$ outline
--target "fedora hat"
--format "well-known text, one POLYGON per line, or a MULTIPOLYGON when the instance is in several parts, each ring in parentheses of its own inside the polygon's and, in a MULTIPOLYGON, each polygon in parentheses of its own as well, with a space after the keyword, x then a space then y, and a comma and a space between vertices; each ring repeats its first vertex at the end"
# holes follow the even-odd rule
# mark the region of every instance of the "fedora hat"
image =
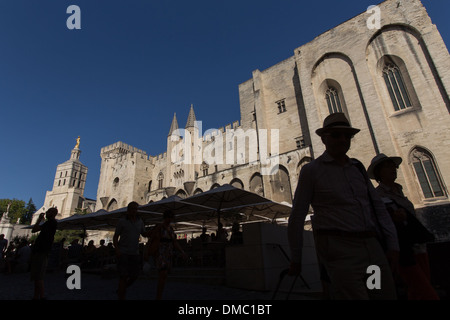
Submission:
POLYGON ((398 167, 402 162, 402 158, 400 157, 392 156, 394 157, 389 157, 382 153, 380 153, 371 160, 371 163, 367 170, 368 175, 369 177, 370 178, 375 180, 374 171, 377 166, 383 162, 389 160, 393 161, 398 167))
POLYGON ((346 130, 354 134, 359 133, 360 129, 353 128, 350 124, 344 113, 332 113, 324 119, 323 126, 323 127, 316 130, 316 135, 317 133, 320 137, 321 136, 325 133, 334 129, 346 130))

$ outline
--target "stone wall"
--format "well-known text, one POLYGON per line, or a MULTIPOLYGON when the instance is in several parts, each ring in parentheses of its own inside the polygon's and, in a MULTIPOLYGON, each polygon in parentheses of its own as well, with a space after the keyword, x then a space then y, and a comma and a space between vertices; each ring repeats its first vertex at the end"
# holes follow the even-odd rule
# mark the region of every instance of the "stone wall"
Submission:
POLYGON ((416 209, 416 213, 421 222, 425 225, 427 229, 435 235, 437 242, 448 241, 450 242, 450 205, 445 205, 428 206, 416 209))
POLYGON ((312 159, 324 152, 324 145, 314 131, 322 126, 324 118, 330 113, 325 98, 326 89, 335 87, 341 102, 342 109, 354 127, 361 129, 352 142, 349 156, 358 158, 368 167, 372 158, 378 153, 400 156, 405 160, 400 167, 398 181, 414 204, 419 206, 430 205, 436 200, 425 199, 412 164, 414 149, 419 148, 426 150, 433 160, 442 180, 446 195, 437 200, 448 203, 448 186, 450 174, 450 136, 449 98, 447 93, 450 86, 450 56, 442 38, 419 0, 409 1, 387 0, 378 5, 381 13, 380 29, 369 29, 366 24, 371 15, 365 12, 320 35, 310 42, 294 50, 295 55, 263 71, 253 70, 252 78, 239 86, 242 125, 247 127, 256 126, 271 128, 282 128, 280 152, 296 149, 292 142, 296 137, 302 137, 303 141, 312 151, 312 159), (412 106, 404 110, 395 111, 381 71, 385 64, 393 61, 401 70, 412 106), (276 100, 285 99, 287 112, 277 115, 276 100))
MULTIPOLYGON (((367 23, 372 14, 365 12, 318 36, 310 42, 294 49, 291 57, 265 70, 254 70, 249 80, 239 85, 241 120, 219 129, 215 134, 210 132, 184 150, 168 137, 166 153, 153 157, 121 142, 102 149, 102 165, 97 198, 97 208, 107 208, 113 199, 122 207, 133 199, 139 203, 153 201, 175 194, 185 197, 209 189, 218 184, 233 183, 277 201, 287 200, 294 194, 301 165, 321 155, 325 148, 315 130, 321 127, 325 117, 330 113, 325 95, 330 86, 336 89, 342 108, 353 126, 361 129, 352 142, 349 156, 358 158, 368 167, 372 158, 378 153, 400 156, 404 159, 399 171, 398 182, 403 185, 405 193, 417 207, 448 203, 448 186, 450 175, 450 104, 448 94, 450 87, 450 56, 441 36, 419 0, 387 0, 378 5, 381 14, 380 29, 370 29, 367 23), (278 159, 282 170, 271 175, 263 174, 263 150, 270 154, 272 141, 265 151, 261 135, 257 139, 257 161, 253 162, 248 158, 249 150, 242 150, 236 145, 232 146, 236 163, 227 163, 224 155, 221 162, 198 163, 174 163, 174 158, 200 148, 214 154, 212 137, 224 137, 230 129, 246 131, 274 128, 279 131, 278 159), (415 148, 427 151, 442 181, 444 197, 425 199, 413 166, 415 148), (385 65, 390 62, 395 63, 401 72, 413 106, 396 112, 382 74, 385 65), (236 162, 244 153, 245 163, 236 162), (121 187, 113 185, 117 177, 121 187)), ((228 151, 229 143, 225 139, 221 141, 223 152, 228 151)))

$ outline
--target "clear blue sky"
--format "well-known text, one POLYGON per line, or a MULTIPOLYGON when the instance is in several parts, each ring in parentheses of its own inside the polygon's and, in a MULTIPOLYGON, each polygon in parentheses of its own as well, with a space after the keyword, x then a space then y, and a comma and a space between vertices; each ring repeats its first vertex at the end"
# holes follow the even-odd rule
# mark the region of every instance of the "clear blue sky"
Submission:
MULTIPOLYGON (((51 189, 57 165, 69 159, 71 150, 75 145, 77 136, 81 136, 81 162, 89 168, 85 193, 87 198, 96 198, 100 167, 100 148, 121 140, 154 156, 166 151, 166 141, 174 111, 181 127, 185 126, 190 105, 194 104, 197 120, 203 121, 203 129, 218 128, 240 119, 238 85, 251 78, 253 69, 263 70, 293 55, 294 49, 310 41, 320 34, 365 11, 369 5, 381 2, 374 0, 324 0, 320 1, 266 0, 187 1, 183 0, 0 0, 0 198, 15 198, 27 201, 31 197, 38 208, 43 205, 46 191, 51 189), (67 30, 67 7, 74 4, 81 8, 81 30, 67 30)), ((422 0, 448 47, 450 43, 450 0, 422 0)))

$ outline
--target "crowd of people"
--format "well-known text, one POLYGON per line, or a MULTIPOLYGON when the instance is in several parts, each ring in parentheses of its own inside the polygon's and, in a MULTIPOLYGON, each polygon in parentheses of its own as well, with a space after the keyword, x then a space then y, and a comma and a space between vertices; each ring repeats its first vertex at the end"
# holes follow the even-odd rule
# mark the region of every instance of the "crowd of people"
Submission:
POLYGON ((231 236, 221 222, 219 222, 216 232, 207 233, 207 227, 202 227, 202 233, 198 237, 194 237, 191 241, 195 241, 197 240, 203 243, 211 243, 215 242, 229 244, 231 245, 236 244, 243 244, 243 234, 240 229, 240 225, 238 222, 234 222, 231 229, 231 236))
POLYGON ((231 241, 236 244, 242 242, 242 234, 239 229, 239 224, 235 224, 230 241, 228 237, 228 233, 220 222, 215 234, 208 235, 204 227, 202 234, 197 238, 191 239, 189 243, 185 241, 179 241, 172 226, 175 215, 170 209, 164 212, 162 222, 158 224, 149 230, 145 230, 143 221, 137 214, 138 205, 135 201, 128 204, 126 215, 117 224, 113 239, 117 259, 117 267, 119 274, 118 299, 125 299, 127 290, 134 282, 142 269, 146 269, 151 259, 158 274, 156 293, 156 300, 162 299, 164 289, 167 277, 175 263, 181 260, 187 263, 192 262, 192 258, 200 258, 196 262, 200 266, 204 266, 203 261, 204 249, 207 244, 221 244, 221 246, 213 249, 216 266, 225 266, 224 246, 231 241), (144 247, 139 241, 141 236, 149 239, 144 247), (201 246, 196 247, 196 243, 201 246))
MULTIPOLYGON (((100 269, 107 265, 116 263, 116 251, 112 241, 106 244, 106 239, 101 239, 96 245, 93 239, 83 245, 83 238, 74 238, 69 243, 65 237, 58 241, 54 242, 48 255, 48 260, 47 271, 65 270, 67 266, 75 264, 80 266, 83 269, 100 269)), ((7 273, 25 273, 30 271, 31 261, 31 255, 34 241, 24 237, 8 242, 4 234, 0 234, 0 248, 1 252, 0 265, 0 272, 7 273)), ((206 227, 204 227, 200 236, 193 238, 188 241, 182 240, 178 241, 191 258, 196 256, 197 242, 204 244, 211 243, 221 243, 230 245, 237 244, 242 244, 242 232, 238 223, 233 224, 231 235, 220 223, 216 232, 208 233, 206 227)), ((144 243, 140 243, 139 250, 139 254, 143 257, 144 247, 144 243)), ((177 255, 175 263, 181 264, 177 255)), ((139 264, 143 264, 142 257, 139 264)), ((195 262, 190 261, 191 264, 195 262)))
POLYGON ((31 254, 31 247, 27 239, 18 239, 18 241, 12 242, 10 244, 3 234, 0 234, 0 249, 1 253, 0 262, 0 270, 5 273, 20 272, 27 272, 29 269, 31 254))
MULTIPOLYGON (((103 238, 96 247, 93 240, 89 241, 87 245, 81 245, 82 239, 73 239, 70 243, 64 238, 57 242, 54 242, 48 255, 47 271, 65 270, 68 265, 76 264, 83 268, 100 268, 107 264, 115 263, 115 251, 112 242, 107 244, 103 238)), ((31 241, 26 238, 22 238, 9 243, 4 239, 7 244, 3 250, 0 264, 0 272, 7 273, 24 273, 30 271, 32 249, 33 251, 34 241, 31 241)))

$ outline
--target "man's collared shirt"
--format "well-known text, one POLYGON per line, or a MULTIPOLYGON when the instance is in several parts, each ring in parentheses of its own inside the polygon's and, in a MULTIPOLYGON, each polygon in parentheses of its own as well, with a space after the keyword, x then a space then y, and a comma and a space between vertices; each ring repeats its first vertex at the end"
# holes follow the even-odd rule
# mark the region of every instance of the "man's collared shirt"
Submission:
POLYGON ((312 219, 313 230, 336 230, 354 232, 375 231, 377 224, 373 213, 372 204, 375 210, 389 249, 398 250, 398 242, 395 227, 382 201, 372 185, 358 168, 355 161, 350 159, 345 166, 338 164, 326 151, 320 157, 303 167, 300 174, 299 181, 295 194, 292 211, 289 221, 288 231, 293 261, 300 261, 301 256, 303 227, 304 221, 311 205, 314 211, 312 219))
POLYGON ((118 221, 118 223, 116 227, 115 234, 119 236, 119 240, 118 244, 120 249, 122 253, 131 255, 135 255, 139 254, 139 237, 145 233, 144 223, 141 218, 137 217, 136 219, 132 220, 125 217, 118 221))

